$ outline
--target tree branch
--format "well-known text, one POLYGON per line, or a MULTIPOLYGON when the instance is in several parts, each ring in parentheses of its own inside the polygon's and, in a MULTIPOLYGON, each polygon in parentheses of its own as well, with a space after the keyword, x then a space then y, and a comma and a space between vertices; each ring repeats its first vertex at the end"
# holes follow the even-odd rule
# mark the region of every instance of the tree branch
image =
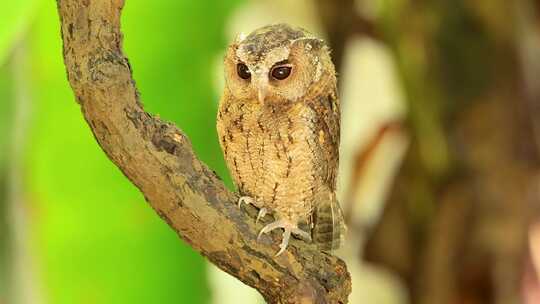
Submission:
POLYGON ((344 262, 333 256, 322 253, 313 245, 293 239, 288 250, 280 256, 274 258, 279 242, 277 233, 262 237, 261 242, 257 242, 257 233, 263 224, 255 225, 252 215, 248 216, 235 205, 238 197, 229 191, 214 173, 196 157, 186 136, 173 125, 143 111, 131 73, 131 68, 121 49, 120 17, 123 4, 123 0, 58 0, 65 60, 69 82, 97 141, 108 156, 140 190, 152 207, 185 241, 219 267, 259 291, 269 303, 346 303, 351 287, 350 278, 344 262))

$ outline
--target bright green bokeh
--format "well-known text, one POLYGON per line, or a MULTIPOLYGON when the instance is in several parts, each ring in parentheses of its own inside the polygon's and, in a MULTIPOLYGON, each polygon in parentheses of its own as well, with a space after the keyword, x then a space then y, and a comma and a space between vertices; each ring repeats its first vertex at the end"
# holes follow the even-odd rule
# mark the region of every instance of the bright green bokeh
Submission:
POLYGON ((215 124, 218 95, 213 86, 216 69, 215 65, 225 48, 224 32, 225 20, 234 4, 240 1, 217 0, 211 1, 197 1, 181 0, 155 1, 134 0, 126 2, 122 24, 125 39, 124 48, 132 66, 137 85, 142 95, 142 100, 147 110, 175 123, 188 134, 199 157, 222 176, 226 173, 216 134, 215 124))
POLYGON ((12 92, 13 90, 13 80, 10 74, 10 66, 0 64, 0 171, 5 170, 8 152, 8 143, 10 139, 9 135, 11 130, 12 119, 12 115, 13 104, 7 101, 12 100, 13 96, 12 92))
POLYGON ((15 1, 3 1, 0 10, 0 66, 3 64, 11 49, 14 42, 22 38, 21 36, 24 32, 25 27, 29 24, 41 0, 17 0, 15 1))
MULTIPOLYGON (((138 191, 106 157, 94 140, 68 85, 61 56, 62 50, 56 3, 47 0, 40 8, 37 19, 31 28, 27 43, 31 58, 32 71, 29 86, 33 96, 32 122, 27 173, 31 211, 30 220, 35 238, 35 249, 47 303, 207 303, 211 296, 207 283, 204 259, 179 239, 176 235, 152 210, 138 191)), ((167 0, 157 1, 127 0, 123 16, 124 45, 147 110, 179 125, 189 136, 198 155, 211 167, 223 175, 225 171, 215 132, 215 118, 217 94, 212 86, 214 65, 225 44, 223 35, 226 18, 237 1, 213 1, 167 0)))
POLYGON ((11 124, 12 104, 6 101, 12 99, 12 80, 9 74, 9 67, 5 65, 0 65, 0 304, 7 300, 10 285, 9 278, 10 265, 9 261, 10 257, 10 236, 4 232, 9 231, 7 199, 7 168, 8 145, 10 142, 11 124))

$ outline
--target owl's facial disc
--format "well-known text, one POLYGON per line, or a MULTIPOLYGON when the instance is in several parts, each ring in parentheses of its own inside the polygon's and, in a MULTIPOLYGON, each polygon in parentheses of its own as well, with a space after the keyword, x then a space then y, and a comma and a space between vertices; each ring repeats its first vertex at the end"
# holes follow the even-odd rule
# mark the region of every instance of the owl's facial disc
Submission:
POLYGON ((282 60, 282 61, 275 63, 270 69, 264 66, 255 68, 254 78, 253 76, 252 84, 254 88, 257 92, 257 98, 260 103, 264 103, 269 93, 277 93, 274 92, 277 88, 280 82, 284 81, 291 75, 293 68, 292 64, 288 64, 288 60, 282 60))
POLYGON ((279 82, 283 81, 288 78, 291 74, 292 70, 292 65, 288 63, 288 60, 282 60, 282 61, 275 63, 270 69, 266 68, 261 68, 260 72, 257 76, 257 83, 255 84, 257 89, 259 102, 264 103, 265 100, 269 92, 272 92, 276 90, 276 86, 279 82))
POLYGON ((275 87, 276 83, 287 79, 292 71, 292 65, 288 63, 289 49, 285 47, 281 47, 271 50, 267 53, 260 54, 256 59, 250 58, 250 54, 247 52, 243 52, 242 48, 236 53, 240 59, 244 59, 248 62, 251 62, 250 69, 252 73, 251 84, 254 91, 256 91, 258 101, 263 104, 270 95, 275 96, 278 92, 275 87))

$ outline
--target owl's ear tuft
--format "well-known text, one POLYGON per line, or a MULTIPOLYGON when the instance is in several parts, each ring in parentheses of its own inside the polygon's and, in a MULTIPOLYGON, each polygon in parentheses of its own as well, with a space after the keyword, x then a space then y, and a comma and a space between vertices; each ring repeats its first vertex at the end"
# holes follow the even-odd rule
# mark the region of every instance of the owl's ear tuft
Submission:
POLYGON ((292 45, 298 44, 302 44, 306 51, 318 51, 322 49, 322 48, 326 46, 326 43, 322 39, 311 37, 306 37, 298 39, 297 39, 292 42, 292 45))
POLYGON ((245 40, 247 36, 244 32, 240 32, 236 37, 234 41, 234 44, 239 44, 245 40))

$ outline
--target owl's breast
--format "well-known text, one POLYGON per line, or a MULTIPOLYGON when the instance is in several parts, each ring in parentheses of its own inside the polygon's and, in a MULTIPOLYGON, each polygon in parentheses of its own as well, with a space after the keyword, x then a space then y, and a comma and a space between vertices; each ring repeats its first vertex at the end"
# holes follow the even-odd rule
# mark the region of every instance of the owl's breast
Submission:
POLYGON ((282 217, 298 219, 308 217, 311 212, 316 196, 320 195, 323 187, 322 161, 320 150, 317 146, 317 119, 314 113, 302 103, 297 103, 282 111, 270 108, 262 113, 261 118, 267 122, 262 143, 262 162, 263 172, 258 190, 263 201, 282 217))
POLYGON ((296 220, 308 218, 312 211, 314 202, 327 199, 330 191, 325 182, 327 166, 324 159, 320 141, 324 140, 320 135, 317 114, 310 108, 301 103, 284 106, 261 105, 256 103, 244 104, 240 103, 230 104, 223 103, 218 114, 218 132, 228 168, 241 194, 253 197, 279 216, 296 220))
POLYGON ((260 108, 257 103, 251 102, 244 103, 238 102, 227 102, 226 100, 221 102, 218 112, 217 125, 217 129, 220 143, 228 169, 235 184, 242 195, 256 197, 254 190, 259 188, 259 176, 262 169, 262 150, 263 129, 258 123, 258 118, 260 115, 260 108))

